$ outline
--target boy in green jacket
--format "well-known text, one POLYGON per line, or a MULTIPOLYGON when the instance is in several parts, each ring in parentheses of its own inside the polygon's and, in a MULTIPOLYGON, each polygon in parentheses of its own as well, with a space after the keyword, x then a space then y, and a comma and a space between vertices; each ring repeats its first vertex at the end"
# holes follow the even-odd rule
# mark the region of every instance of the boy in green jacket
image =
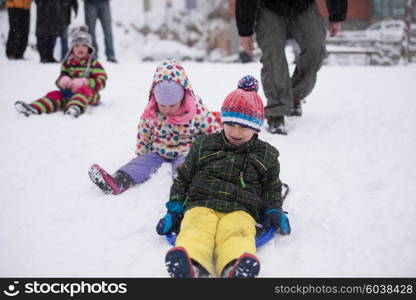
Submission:
POLYGON ((279 178, 278 150, 268 143, 257 138, 264 119, 264 109, 262 100, 257 93, 259 83, 253 76, 245 76, 238 82, 238 88, 229 94, 222 105, 221 112, 222 132, 203 136, 196 139, 183 165, 177 169, 178 175, 171 188, 170 200, 166 205, 168 212, 157 224, 157 234, 164 235, 177 230, 180 224, 180 231, 176 240, 176 246, 169 250, 165 259, 167 269, 171 277, 202 277, 206 276, 237 277, 256 277, 260 270, 260 263, 255 254, 256 220, 260 220, 260 215, 265 215, 262 219, 263 230, 272 227, 284 234, 290 234, 289 220, 282 210, 281 182, 279 178))

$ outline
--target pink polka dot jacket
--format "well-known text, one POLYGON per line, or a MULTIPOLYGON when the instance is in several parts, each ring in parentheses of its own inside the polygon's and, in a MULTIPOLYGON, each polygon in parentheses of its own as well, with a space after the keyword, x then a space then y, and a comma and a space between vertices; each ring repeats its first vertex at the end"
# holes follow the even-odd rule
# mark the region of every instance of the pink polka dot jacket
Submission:
POLYGON ((138 129, 136 151, 137 155, 142 155, 154 152, 167 159, 172 159, 180 155, 186 155, 190 150, 193 140, 200 135, 215 133, 221 131, 221 126, 215 117, 203 103, 199 96, 195 96, 188 78, 182 66, 178 61, 171 59, 164 59, 156 69, 149 95, 149 102, 139 122, 138 129), (157 105, 153 92, 155 84, 164 80, 172 80, 181 84, 185 90, 185 97, 179 110, 175 116, 168 117, 158 112, 157 105))

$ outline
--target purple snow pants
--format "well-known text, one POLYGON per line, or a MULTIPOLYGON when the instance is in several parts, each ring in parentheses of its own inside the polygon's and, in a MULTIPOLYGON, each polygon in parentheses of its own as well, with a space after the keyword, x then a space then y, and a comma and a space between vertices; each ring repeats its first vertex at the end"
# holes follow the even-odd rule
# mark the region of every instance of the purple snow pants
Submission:
POLYGON ((172 163, 172 178, 175 179, 177 175, 176 170, 178 166, 182 165, 187 155, 178 155, 175 159, 169 160, 160 156, 157 153, 153 152, 145 155, 138 156, 119 169, 121 171, 123 171, 130 175, 136 185, 149 179, 152 174, 156 172, 163 162, 168 162, 172 163))

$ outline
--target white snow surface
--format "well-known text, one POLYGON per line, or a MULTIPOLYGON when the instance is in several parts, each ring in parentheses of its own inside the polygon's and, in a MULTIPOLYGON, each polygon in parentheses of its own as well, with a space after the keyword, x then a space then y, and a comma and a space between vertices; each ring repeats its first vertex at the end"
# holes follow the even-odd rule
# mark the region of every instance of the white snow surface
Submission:
MULTIPOLYGON (((78 119, 67 119, 61 112, 27 118, 17 113, 13 105, 16 100, 33 101, 53 89, 60 66, 40 64, 36 53, 28 49, 25 61, 8 61, 4 54, 4 46, 0 46, 0 162, 0 277, 167 277, 163 257, 170 247, 165 239, 156 234, 155 225, 164 214, 171 183, 171 166, 165 163, 150 180, 117 196, 104 195, 89 179, 87 171, 91 164, 97 163, 111 173, 134 157, 138 120, 147 102, 150 84, 158 62, 141 63, 137 49, 141 42, 137 40, 132 47, 118 46, 120 64, 109 64, 102 60, 109 76, 108 85, 102 93, 103 105, 90 110, 78 119)), ((281 180, 291 185, 291 192, 284 204, 292 226, 292 235, 283 237, 279 236, 258 250, 257 254, 262 263, 260 277, 416 277, 416 157, 416 112, 415 91, 416 65, 391 67, 356 67, 324 66, 318 74, 318 83, 304 106, 304 117, 289 119, 289 136, 271 135, 263 127, 260 137, 280 149, 281 180)), ((261 63, 233 64, 183 62, 184 67, 196 92, 211 110, 219 110, 223 100, 243 75, 251 74, 260 79, 261 63)), ((113 0, 114 19, 120 19, 126 8, 118 10, 113 0)), ((265 101, 262 88, 259 92, 265 101)), ((1 23, 5 24, 3 11, 1 23)))
MULTIPOLYGON (((0 277, 167 277, 163 257, 170 246, 165 239, 155 233, 155 224, 164 213, 171 183, 170 165, 166 164, 147 182, 133 188, 118 196, 106 196, 90 182, 87 171, 91 164, 98 163, 111 173, 134 156, 136 128, 141 113, 147 101, 148 90, 157 63, 143 63, 133 60, 120 64, 104 64, 109 74, 108 86, 102 93, 103 104, 77 119, 67 119, 61 112, 27 118, 17 113, 13 105, 15 100, 31 101, 51 90, 59 70, 58 65, 41 65, 37 61, 11 62, 3 60, 0 64, 0 141, 1 181, 0 214, 0 277)), ((415 196, 416 160, 414 155, 416 148, 416 104, 414 100, 415 66, 382 68, 374 67, 323 67, 319 73, 317 85, 304 108, 304 117, 290 120, 289 136, 271 135, 264 128, 259 136, 280 150, 281 179, 290 185, 291 193, 283 206, 289 213, 293 233, 289 236, 276 238, 257 251, 262 264, 261 277, 399 277, 416 275, 416 211, 415 196)), ((237 64, 183 63, 196 91, 211 110, 219 110, 224 97, 234 89, 238 79, 247 73, 259 77, 260 63, 237 64)))

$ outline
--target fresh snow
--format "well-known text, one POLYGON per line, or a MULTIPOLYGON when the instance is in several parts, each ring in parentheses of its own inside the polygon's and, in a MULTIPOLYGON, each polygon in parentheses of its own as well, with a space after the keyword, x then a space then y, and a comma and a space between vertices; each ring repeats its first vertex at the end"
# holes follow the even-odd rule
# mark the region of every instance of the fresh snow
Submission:
MULTIPOLYGON (((0 150, 2 191, 0 201, 0 276, 90 277, 165 277, 164 256, 169 247, 165 239, 156 234, 155 225, 165 211, 164 204, 168 199, 171 181, 169 164, 165 164, 149 181, 118 196, 105 195, 91 183, 87 173, 89 166, 96 162, 111 173, 133 157, 137 122, 147 101, 148 91, 157 63, 142 63, 132 60, 121 64, 104 64, 109 74, 108 87, 102 92, 103 104, 77 119, 68 119, 61 113, 26 118, 15 111, 13 104, 16 100, 30 101, 52 89, 54 80, 58 73, 58 65, 41 65, 36 61, 14 62, 2 61, 0 76, 0 138, 3 142, 0 150)), ((416 170, 416 127, 414 93, 415 66, 382 68, 372 67, 324 67, 319 73, 317 86, 304 107, 304 117, 290 120, 290 132, 288 136, 270 135, 264 128, 259 136, 280 150, 281 179, 290 185, 291 193, 283 206, 289 213, 293 232, 291 236, 277 238, 259 250, 258 255, 262 262, 261 276, 268 277, 388 277, 416 276, 416 221, 415 186, 416 170)), ((194 88, 211 110, 219 110, 224 97, 234 89, 238 79, 247 73, 259 77, 260 63, 234 64, 183 63, 194 88)))
MULTIPOLYGON (((7 61, 2 44, 0 58, 0 159, 1 163, 0 232, 0 277, 168 277, 163 260, 169 246, 165 239, 156 234, 155 225, 164 214, 171 183, 170 164, 164 164, 150 180, 117 196, 104 195, 90 180, 87 173, 89 166, 96 162, 111 173, 134 157, 137 124, 148 98, 148 93, 157 62, 141 63, 135 48, 125 48, 119 58, 121 64, 108 64, 102 56, 102 61, 109 75, 107 88, 102 92, 103 105, 93 108, 77 119, 70 119, 59 113, 26 118, 16 112, 13 105, 16 100, 32 101, 53 89, 60 66, 39 64, 37 53, 27 50, 27 61, 7 61)), ((304 117, 289 119, 289 136, 271 135, 264 128, 259 136, 280 150, 281 179, 290 185, 291 191, 284 205, 292 226, 292 235, 285 237, 279 236, 263 247, 257 253, 262 263, 260 277, 416 277, 416 183, 416 112, 415 91, 416 65, 392 67, 325 66, 319 71, 317 85, 304 106, 304 117)), ((211 110, 219 110, 223 100, 243 75, 251 74, 260 79, 261 63, 233 64, 183 62, 196 92, 211 110)), ((117 6, 113 4, 114 13, 117 19, 117 6)))

